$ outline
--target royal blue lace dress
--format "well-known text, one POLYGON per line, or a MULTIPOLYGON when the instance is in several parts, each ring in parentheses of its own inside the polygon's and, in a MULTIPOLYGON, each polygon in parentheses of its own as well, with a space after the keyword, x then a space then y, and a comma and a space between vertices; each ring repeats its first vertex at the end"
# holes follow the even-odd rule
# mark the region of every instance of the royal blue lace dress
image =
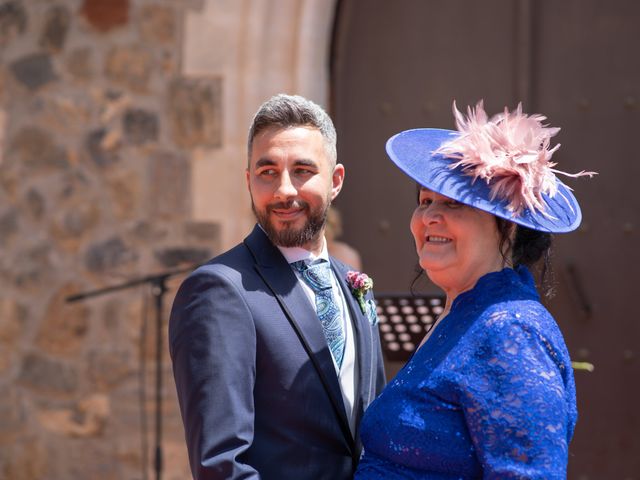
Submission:
POLYGON ((566 479, 568 448, 577 418, 574 378, 568 352, 557 324, 540 302, 531 274, 525 267, 486 274, 473 289, 459 295, 454 301, 450 312, 440 323, 429 338, 366 411, 361 426, 364 453, 355 476, 357 480, 382 479, 566 479))

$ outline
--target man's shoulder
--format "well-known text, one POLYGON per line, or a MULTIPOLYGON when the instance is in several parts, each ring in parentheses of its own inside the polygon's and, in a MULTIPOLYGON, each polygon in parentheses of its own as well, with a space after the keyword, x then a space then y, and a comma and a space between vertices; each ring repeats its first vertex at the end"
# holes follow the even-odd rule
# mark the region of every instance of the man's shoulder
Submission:
POLYGON ((277 251, 260 228, 257 225, 253 230, 244 240, 228 250, 221 253, 199 267, 193 272, 231 272, 235 271, 239 272, 254 271, 254 266, 258 263, 262 262, 271 255, 278 255, 277 251))
POLYGON ((191 275, 204 274, 222 274, 227 273, 227 275, 235 272, 242 273, 247 270, 252 269, 254 262, 251 253, 243 243, 239 244, 224 252, 214 257, 194 270, 191 275))
POLYGON ((208 295, 212 295, 216 292, 221 295, 227 295, 230 290, 244 291, 241 285, 256 274, 253 260, 250 253, 242 244, 238 245, 202 264, 189 273, 182 282, 177 293, 175 303, 180 304, 184 302, 193 295, 206 291, 208 295))

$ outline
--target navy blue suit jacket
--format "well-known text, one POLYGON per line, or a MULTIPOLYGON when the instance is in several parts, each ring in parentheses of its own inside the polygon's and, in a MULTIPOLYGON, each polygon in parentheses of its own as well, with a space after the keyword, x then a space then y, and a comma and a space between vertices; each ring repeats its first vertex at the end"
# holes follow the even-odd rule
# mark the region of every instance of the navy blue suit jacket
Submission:
MULTIPOLYGON (((338 380, 330 353, 315 310, 286 260, 257 225, 244 242, 195 270, 182 284, 174 301, 169 328, 170 350, 193 476, 197 479, 326 479, 337 480, 351 478, 361 453, 359 435, 350 432, 338 380)), ((385 385, 378 330, 362 312, 346 284, 347 266, 332 258, 331 264, 343 290, 354 325, 358 369, 356 411, 358 422, 365 409, 385 385)))

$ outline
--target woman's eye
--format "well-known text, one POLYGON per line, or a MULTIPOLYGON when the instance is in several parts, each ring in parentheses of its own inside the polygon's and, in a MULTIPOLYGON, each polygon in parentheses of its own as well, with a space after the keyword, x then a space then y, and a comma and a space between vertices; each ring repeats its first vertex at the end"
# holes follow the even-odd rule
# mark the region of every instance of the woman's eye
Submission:
POLYGON ((447 206, 451 208, 457 208, 461 206, 462 204, 459 202, 455 200, 450 200, 447 202, 447 206))
POLYGON ((420 205, 426 206, 431 205, 432 201, 430 198, 425 198, 427 197, 420 199, 420 205))

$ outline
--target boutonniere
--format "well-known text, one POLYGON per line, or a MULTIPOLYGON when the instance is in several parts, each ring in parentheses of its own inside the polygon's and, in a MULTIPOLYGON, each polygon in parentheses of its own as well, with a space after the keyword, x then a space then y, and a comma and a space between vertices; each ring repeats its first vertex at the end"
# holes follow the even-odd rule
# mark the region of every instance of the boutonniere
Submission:
POLYGON ((364 296, 373 288, 373 280, 369 276, 364 273, 353 271, 347 271, 347 283, 349 284, 352 293, 358 302, 363 314, 366 314, 366 306, 364 296))

